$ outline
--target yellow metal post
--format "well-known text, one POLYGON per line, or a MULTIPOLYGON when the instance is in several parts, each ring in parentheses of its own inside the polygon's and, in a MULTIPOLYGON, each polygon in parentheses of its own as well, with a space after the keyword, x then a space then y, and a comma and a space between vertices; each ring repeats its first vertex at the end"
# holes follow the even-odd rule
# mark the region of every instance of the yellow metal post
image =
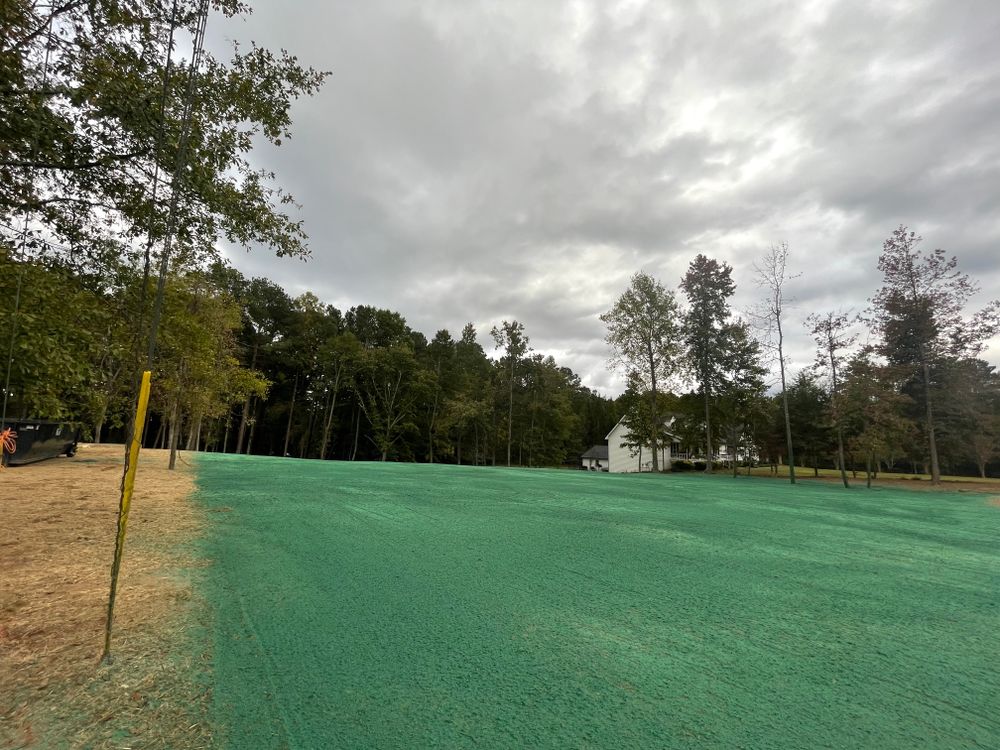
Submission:
POLYGON ((124 548, 130 505, 134 487, 142 434, 149 400, 151 372, 147 370, 143 372, 131 441, 121 487, 116 543, 111 574, 111 583, 107 614, 103 660, 110 661, 110 650, 113 619, 118 580, 124 548))

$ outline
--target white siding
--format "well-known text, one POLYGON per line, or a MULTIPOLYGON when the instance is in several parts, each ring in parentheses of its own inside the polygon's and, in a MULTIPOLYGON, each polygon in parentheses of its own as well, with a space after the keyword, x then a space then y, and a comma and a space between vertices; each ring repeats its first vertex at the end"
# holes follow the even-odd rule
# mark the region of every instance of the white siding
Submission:
MULTIPOLYGON (((621 443, 626 431, 623 421, 619 421, 607 436, 609 453, 608 463, 610 472, 617 473, 652 471, 652 452, 647 445, 641 451, 637 450, 633 453, 629 448, 622 447, 621 443)), ((671 455, 669 445, 659 447, 659 464, 661 469, 669 468, 671 455)))

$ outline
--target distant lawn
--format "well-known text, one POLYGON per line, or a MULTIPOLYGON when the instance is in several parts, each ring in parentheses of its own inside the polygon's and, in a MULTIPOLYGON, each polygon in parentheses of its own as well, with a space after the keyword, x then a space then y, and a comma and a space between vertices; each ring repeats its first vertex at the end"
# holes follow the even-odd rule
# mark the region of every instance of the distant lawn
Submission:
POLYGON ((306 461, 207 454, 198 457, 199 493, 212 521, 205 544, 209 595, 214 605, 213 709, 223 746, 234 748, 294 747, 390 748, 466 747, 507 748, 829 748, 1000 747, 1000 511, 981 496, 786 483, 685 475, 613 475, 584 472, 306 461))
MULTIPOLYGON (((894 480, 931 481, 931 475, 880 471, 876 475, 878 479, 894 480)), ((1000 484, 1000 478, 985 478, 966 476, 942 475, 940 481, 950 483, 963 482, 985 484, 1000 484)), ((796 478, 815 478, 815 469, 811 467, 795 467, 796 478)), ((759 466, 751 469, 752 475, 765 477, 773 476, 770 466, 759 466)), ((820 478, 840 478, 840 470, 822 468, 818 470, 820 478)), ((865 483, 865 472, 858 470, 855 478, 853 471, 847 470, 849 481, 865 483)), ((777 476, 787 478, 789 474, 788 465, 779 465, 777 469, 777 476)), ((745 474, 747 469, 741 466, 740 473, 745 474)), ((718 469, 715 473, 726 473, 718 469)))

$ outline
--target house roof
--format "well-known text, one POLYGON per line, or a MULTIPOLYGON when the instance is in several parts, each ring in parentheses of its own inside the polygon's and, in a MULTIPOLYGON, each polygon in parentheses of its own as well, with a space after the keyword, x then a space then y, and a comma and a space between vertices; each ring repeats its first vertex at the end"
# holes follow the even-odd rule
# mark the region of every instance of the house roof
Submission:
POLYGON ((608 447, 607 445, 595 445, 582 454, 581 455, 581 459, 592 458, 602 460, 607 460, 609 456, 608 447))
MULTIPOLYGON (((623 426, 625 421, 625 415, 623 415, 611 430, 605 438, 605 440, 609 440, 619 426, 623 426)), ((672 425, 676 417, 671 414, 664 419, 664 426, 669 427, 672 425)), ((671 432, 665 430, 665 433, 673 440, 677 440, 678 436, 671 432)))

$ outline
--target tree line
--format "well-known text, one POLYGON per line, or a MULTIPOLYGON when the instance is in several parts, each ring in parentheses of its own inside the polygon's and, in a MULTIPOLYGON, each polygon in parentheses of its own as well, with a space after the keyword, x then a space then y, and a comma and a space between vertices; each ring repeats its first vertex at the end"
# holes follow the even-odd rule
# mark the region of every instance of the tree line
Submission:
MULTIPOLYGON (((617 416, 615 403, 582 385, 579 377, 551 357, 533 351, 523 324, 506 320, 491 330, 494 349, 485 351, 471 322, 456 337, 444 328, 430 338, 410 328, 398 312, 360 304, 343 312, 308 293, 293 298, 267 278, 247 278, 230 266, 216 260, 206 268, 170 274, 166 285, 146 444, 166 448, 353 460, 400 460, 494 465, 551 466, 573 461, 587 446, 600 441, 617 416)), ((141 318, 149 316, 153 292, 151 280, 144 295, 138 273, 117 284, 105 277, 80 275, 54 261, 14 261, 0 249, 0 294, 11 293, 20 274, 23 309, 15 332, 8 409, 12 416, 38 416, 78 421, 89 440, 119 439, 133 407, 135 374, 142 366, 134 306, 145 305, 141 318)), ((11 315, 0 315, 0 339, 8 338, 11 315)))
MULTIPOLYGON (((93 440, 116 436, 132 407, 138 371, 151 362, 156 382, 148 445, 325 458, 364 458, 539 465, 559 464, 602 437, 623 413, 631 445, 656 445, 676 437, 711 466, 718 448, 773 463, 802 464, 849 467, 926 469, 937 481, 942 471, 986 473, 998 450, 996 370, 980 357, 984 343, 998 329, 996 301, 971 317, 963 313, 977 286, 942 252, 920 253, 918 236, 901 227, 886 242, 877 265, 884 282, 866 310, 820 312, 807 322, 817 341, 817 366, 792 374, 786 368, 787 299, 787 246, 771 247, 754 266, 762 303, 747 315, 734 315, 732 268, 703 256, 694 259, 676 294, 642 273, 604 316, 613 360, 629 384, 624 396, 612 402, 584 388, 573 372, 530 349, 527 333, 518 321, 505 321, 490 332, 495 347, 485 352, 472 328, 424 337, 395 312, 362 305, 341 312, 308 293, 293 299, 268 279, 248 279, 219 261, 218 243, 266 246, 281 256, 308 257, 307 237, 288 209, 296 203, 267 172, 254 168, 248 155, 255 145, 279 146, 291 136, 290 103, 318 91, 327 74, 302 65, 292 53, 236 45, 223 57, 178 42, 198 38, 205 21, 203 0, 105 0, 99 3, 6 3, 0 17, 0 345, 4 414, 76 420, 93 440), (768 383, 769 362, 777 362, 780 383, 768 383)), ((218 0, 211 11, 233 17, 250 11, 242 1, 218 0)))
POLYGON ((723 445, 734 474, 740 463, 786 464, 794 484, 796 466, 837 468, 846 487, 849 473, 865 470, 868 483, 880 469, 929 474, 938 483, 942 473, 987 475, 988 466, 1000 457, 1000 375, 981 355, 986 341, 1000 330, 1000 302, 994 300, 972 315, 964 314, 978 287, 944 251, 921 252, 917 234, 901 226, 885 241, 877 265, 883 281, 864 311, 816 311, 804 321, 788 320, 789 250, 787 245, 773 246, 754 263, 754 280, 762 294, 758 304, 741 316, 730 307, 736 287, 730 266, 699 254, 691 263, 676 293, 648 274, 636 273, 627 289, 604 316, 613 364, 627 378, 628 388, 620 403, 627 429, 623 446, 652 448, 653 470, 659 470, 657 446, 670 442, 704 459, 708 471, 723 445), (789 326, 805 322, 816 343, 816 362, 794 374, 789 373, 786 340, 789 326), (776 365, 778 382, 768 383, 770 364, 776 365))
MULTIPOLYGON (((401 459, 533 465, 561 463, 613 421, 615 404, 582 387, 576 374, 531 350, 523 325, 508 320, 491 332, 497 348, 487 355, 470 326, 461 332, 438 331, 429 341, 397 313, 362 305, 343 312, 308 294, 292 299, 268 279, 247 279, 219 262, 218 241, 269 247, 279 256, 308 257, 304 227, 288 213, 295 203, 268 172, 254 168, 248 154, 257 145, 279 146, 291 136, 290 103, 316 92, 328 74, 302 65, 292 53, 234 44, 228 56, 205 51, 197 42, 206 21, 204 0, 108 0, 98 3, 8 3, 0 15, 0 293, 0 340, 4 356, 3 414, 75 420, 95 440, 121 436, 142 367, 152 365, 155 386, 147 443, 166 446, 317 457, 401 459)), ((213 1, 210 12, 233 17, 251 12, 246 2, 213 1)))

